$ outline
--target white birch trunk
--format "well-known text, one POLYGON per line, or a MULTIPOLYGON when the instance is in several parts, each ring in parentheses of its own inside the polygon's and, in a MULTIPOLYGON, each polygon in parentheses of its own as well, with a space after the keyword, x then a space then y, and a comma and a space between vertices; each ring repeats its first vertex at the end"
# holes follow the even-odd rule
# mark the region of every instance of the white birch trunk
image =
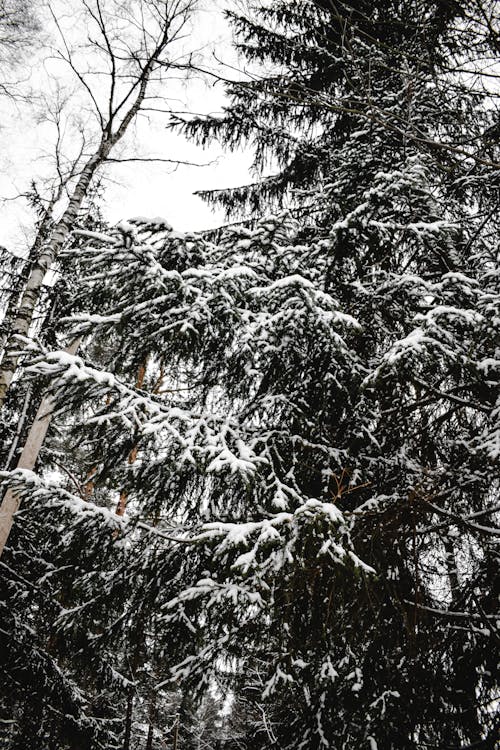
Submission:
MULTIPOLYGON (((16 468, 21 469, 33 470, 52 418, 53 410, 55 405, 54 400, 51 396, 45 396, 38 409, 16 468)), ((19 508, 20 502, 20 495, 10 488, 6 492, 0 507, 0 558, 5 547, 14 521, 14 517, 19 508)), ((76 354, 80 341, 76 340, 64 350, 70 354, 76 354)))
POLYGON ((108 156, 111 145, 105 142, 95 155, 88 161, 83 170, 71 197, 69 204, 62 217, 52 231, 49 238, 42 246, 40 254, 33 266, 21 299, 17 313, 13 320, 0 368, 0 409, 2 408, 9 388, 15 374, 19 359, 18 351, 22 344, 17 337, 22 336, 27 337, 37 304, 40 298, 44 277, 51 268, 70 232, 79 210, 87 194, 90 183, 97 168, 108 156))

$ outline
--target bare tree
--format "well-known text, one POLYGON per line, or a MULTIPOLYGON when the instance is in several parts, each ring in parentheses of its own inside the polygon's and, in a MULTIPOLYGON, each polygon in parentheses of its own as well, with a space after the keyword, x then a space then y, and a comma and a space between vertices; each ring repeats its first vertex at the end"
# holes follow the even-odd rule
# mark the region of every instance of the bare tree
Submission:
MULTIPOLYGON (((162 96, 162 90, 172 73, 181 68, 185 71, 190 59, 183 51, 190 20, 199 0, 77 0, 76 8, 71 7, 71 16, 68 21, 68 5, 64 5, 62 10, 49 5, 49 13, 59 36, 59 46, 52 50, 51 62, 69 68, 77 85, 81 116, 78 127, 79 147, 68 160, 63 158, 62 141, 65 132, 61 120, 61 108, 56 108, 52 115, 57 134, 55 166, 57 175, 35 243, 36 255, 18 304, 6 312, 10 321, 9 332, 0 366, 0 409, 3 405, 19 361, 19 337, 28 336, 47 272, 51 269, 71 231, 92 185, 104 164, 122 160, 112 153, 141 111, 149 102, 162 96)), ((160 159, 177 165, 178 160, 160 159)), ((142 157, 133 156, 131 160, 138 161, 142 157)))
POLYGON ((15 96, 14 89, 16 82, 10 80, 22 59, 26 56, 27 50, 31 48, 34 40, 40 32, 40 25, 34 5, 30 0, 0 0, 0 93, 11 97, 15 96))

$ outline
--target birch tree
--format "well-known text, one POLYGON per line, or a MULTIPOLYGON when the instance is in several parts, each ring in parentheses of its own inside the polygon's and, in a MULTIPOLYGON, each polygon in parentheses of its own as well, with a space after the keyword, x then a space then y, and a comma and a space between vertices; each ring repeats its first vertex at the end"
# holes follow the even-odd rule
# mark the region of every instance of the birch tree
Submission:
MULTIPOLYGON (((123 3, 112 0, 97 0, 88 3, 83 0, 74 7, 75 24, 69 30, 64 13, 49 5, 49 12, 60 40, 52 55, 68 68, 78 86, 82 104, 90 119, 80 133, 80 146, 76 156, 65 163, 59 151, 60 121, 56 122, 58 137, 56 153, 57 184, 48 201, 45 216, 35 240, 36 255, 17 308, 6 311, 11 324, 0 367, 0 409, 3 405, 19 361, 20 338, 28 335, 46 274, 52 268, 76 220, 83 203, 97 175, 112 158, 112 153, 147 102, 148 97, 161 96, 173 71, 186 62, 182 55, 182 42, 196 4, 195 0, 133 0, 123 3)), ((169 163, 178 163, 174 160, 165 159, 169 163)), ((118 155, 112 160, 119 161, 118 155)))
POLYGON ((40 24, 34 4, 28 0, 1 0, 0 5, 0 95, 5 95, 11 98, 16 99, 20 93, 17 89, 16 78, 23 76, 19 68, 21 62, 25 62, 28 50, 33 51, 40 31, 40 24))

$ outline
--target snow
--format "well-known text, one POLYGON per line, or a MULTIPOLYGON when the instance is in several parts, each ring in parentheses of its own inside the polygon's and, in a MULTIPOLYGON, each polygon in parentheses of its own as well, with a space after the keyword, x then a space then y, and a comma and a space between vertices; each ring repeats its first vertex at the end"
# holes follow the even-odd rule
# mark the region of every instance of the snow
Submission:
POLYGON ((414 317, 416 321, 424 321, 428 324, 433 324, 435 319, 443 316, 462 319, 466 323, 472 325, 483 323, 484 317, 477 310, 452 307, 453 306, 436 305, 425 314, 418 314, 414 317))
POLYGON ((227 447, 222 449, 210 463, 207 468, 207 472, 219 472, 227 468, 233 473, 239 472, 243 473, 252 472, 256 470, 256 464, 248 458, 238 456, 227 447))
POLYGON ((128 220, 132 224, 146 225, 155 227, 157 229, 162 229, 171 230, 173 229, 171 225, 168 220, 160 216, 151 217, 141 216, 135 216, 128 220))
POLYGON ((487 357, 476 363, 477 369, 486 374, 491 370, 500 370, 500 360, 492 357, 487 357))

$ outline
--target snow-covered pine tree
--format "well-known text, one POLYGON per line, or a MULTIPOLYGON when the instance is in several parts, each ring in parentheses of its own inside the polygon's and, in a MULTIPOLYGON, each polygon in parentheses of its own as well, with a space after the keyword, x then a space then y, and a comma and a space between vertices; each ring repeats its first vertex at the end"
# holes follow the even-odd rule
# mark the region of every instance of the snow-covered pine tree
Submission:
MULTIPOLYGON (((52 576, 59 566, 85 568, 84 555, 70 535, 63 535, 63 524, 55 516, 51 524, 36 512, 29 512, 23 507, 8 542, 9 548, 0 561, 1 680, 0 705, 5 747, 27 748, 44 746, 57 748, 76 747, 114 748, 122 732, 123 709, 117 696, 129 689, 127 680, 111 669, 101 653, 91 662, 78 657, 78 643, 73 654, 64 638, 57 635, 54 622, 65 608, 78 604, 78 593, 71 590, 71 577, 59 587, 53 585, 52 576)), ((27 373, 21 366, 17 381, 11 389, 3 413, 6 419, 2 427, 0 453, 3 470, 14 469, 46 388, 46 382, 27 373)), ((61 258, 53 270, 52 282, 45 287, 36 314, 36 326, 32 334, 39 346, 58 347, 56 330, 63 316, 78 309, 73 300, 81 272, 77 262, 61 258)), ((71 436, 72 415, 42 448, 35 467, 40 474, 58 475, 60 482, 85 497, 89 489, 89 447, 75 445, 71 436)), ((75 234, 71 240, 74 256, 81 245, 107 228, 100 212, 101 191, 97 184, 91 191, 77 218, 77 226, 83 235, 75 234)), ((47 214, 35 185, 30 196, 33 209, 37 211, 37 240, 33 246, 35 252, 43 241, 47 214)), ((29 271, 30 260, 17 259, 13 277, 18 286, 12 290, 7 286, 5 293, 19 293, 29 271)), ((94 502, 105 502, 104 492, 96 492, 94 502)), ((78 544, 86 541, 78 536, 78 544)), ((1 322, 8 326, 8 318, 1 322)))
POLYGON ((462 74, 480 55, 490 55, 495 38, 477 4, 381 3, 370 14, 364 4, 275 2, 251 22, 235 18, 249 56, 281 66, 272 79, 232 86, 233 105, 224 121, 189 125, 203 137, 218 135, 235 145, 247 137, 256 146, 258 168, 267 155, 277 163, 278 175, 253 188, 219 195, 230 206, 284 198, 289 210, 222 232, 216 246, 195 235, 180 235, 161 222, 131 221, 128 243, 100 242, 79 251, 75 261, 88 271, 79 291, 83 307, 68 324, 86 343, 82 358, 41 350, 32 370, 49 378, 61 406, 57 424, 93 449, 103 502, 83 498, 43 476, 10 477, 24 484, 32 510, 65 534, 53 547, 55 560, 70 559, 66 571, 58 561, 51 581, 79 601, 50 622, 87 659, 106 656, 114 675, 123 675, 123 647, 139 649, 143 663, 161 665, 156 690, 180 687, 188 700, 221 686, 249 718, 237 741, 249 748, 353 748, 494 747, 495 585, 493 547, 498 469, 498 259, 496 255, 498 149, 494 140, 494 100, 462 74), (127 487, 127 512, 122 520, 114 513, 117 495, 127 487), (137 387, 137 370, 147 360, 144 387, 137 387), (134 445, 138 459, 127 462, 134 445))
MULTIPOLYGON (((87 252, 91 276, 81 295, 97 300, 96 310, 80 316, 72 335, 92 335, 92 347, 105 339, 120 354, 119 376, 105 373, 78 358, 44 355, 35 369, 52 376, 66 408, 90 409, 84 431, 99 441, 102 463, 111 455, 116 490, 125 483, 123 468, 132 442, 139 443, 138 460, 128 468, 128 537, 134 551, 123 568, 108 554, 93 562, 85 578, 87 605, 63 617, 60 625, 95 643, 115 649, 118 639, 144 633, 144 622, 156 621, 154 648, 164 665, 179 663, 174 672, 189 694, 218 682, 237 691, 258 723, 248 726, 247 746, 269 746, 269 735, 293 747, 299 726, 310 743, 321 730, 325 744, 371 737, 374 742, 412 742, 398 699, 407 700, 405 716, 429 739, 464 732, 464 717, 449 710, 457 695, 447 649, 458 638, 446 610, 447 590, 438 591, 440 558, 432 552, 449 524, 464 528, 459 516, 442 521, 448 490, 427 510, 417 482, 435 479, 427 467, 420 477, 416 456, 423 447, 413 417, 399 434, 379 382, 362 384, 374 374, 362 357, 373 356, 353 318, 340 310, 332 296, 306 277, 313 252, 315 275, 323 253, 328 258, 328 242, 301 244, 301 226, 282 217, 279 221, 268 219, 251 231, 228 232, 218 247, 206 247, 199 239, 156 227, 148 245, 138 240, 129 248, 111 246, 87 252), (154 396, 134 387, 136 366, 147 351, 152 362, 164 359, 165 386, 154 396), (353 389, 353 408, 333 441, 328 421, 316 423, 326 409, 341 408, 339 383, 353 389), (307 405, 304 401, 325 358, 332 372, 321 370, 328 397, 307 405), (122 618, 102 626, 115 601, 126 609, 122 618), (428 700, 429 693, 451 702, 441 710, 428 700), (377 569, 378 579, 367 573, 357 551, 377 569), (441 628, 424 608, 442 609, 441 628), (99 601, 91 596, 101 581, 99 601), (293 356, 300 366, 292 378, 293 356), (428 685, 430 668, 436 679, 428 685)), ((75 497, 40 485, 34 495, 39 506, 74 511, 78 533, 97 516, 116 526, 117 520, 75 497)), ((459 625, 477 620, 475 612, 465 612, 459 625)), ((472 637, 486 639, 486 629, 475 626, 472 637)), ((483 675, 480 688, 488 695, 490 687, 483 675)), ((474 657, 490 658, 476 645, 474 657)), ((152 364, 149 377, 156 383, 157 371, 152 364)))
MULTIPOLYGON (((227 87, 232 100, 223 118, 192 119, 183 129, 204 144, 215 137, 231 148, 247 143, 254 147, 256 172, 270 166, 274 173, 250 186, 204 194, 233 213, 249 207, 260 211, 269 201, 288 206, 303 225, 302 235, 310 245, 308 271, 363 327, 353 351, 361 357, 361 367, 347 378, 334 377, 339 390, 324 394, 330 368, 317 368, 310 380, 321 397, 304 399, 304 414, 318 424, 330 425, 333 443, 349 447, 349 460, 335 468, 332 483, 339 506, 365 517, 356 522, 358 544, 385 582, 378 599, 376 627, 362 633, 364 687, 353 702, 342 696, 338 673, 328 706, 335 705, 335 742, 329 729, 324 735, 324 745, 359 746, 361 732, 381 747, 413 747, 415 742, 457 745, 465 741, 491 747, 496 728, 488 702, 493 694, 491 647, 495 637, 492 603, 496 595, 492 542, 499 531, 491 518, 498 489, 498 368, 498 334, 495 321, 498 299, 498 255, 494 238, 498 230, 498 115, 495 74, 482 76, 485 61, 498 59, 498 8, 495 3, 389 2, 329 2, 272 2, 252 18, 231 14, 250 76, 227 87), (441 517, 440 534, 430 536, 432 512, 441 517), (428 674, 433 674, 434 701, 429 702, 428 674), (385 633, 400 634, 389 647, 385 633), (374 653, 383 655, 379 664, 370 665, 374 653), (406 705, 407 720, 402 722, 401 705, 406 705), (338 722, 343 707, 347 724, 338 722), (476 621, 485 624, 479 637, 476 621), (352 737, 348 726, 358 724, 352 737)), ((355 596, 349 622, 361 624, 360 602, 355 596)), ((289 689, 282 692, 285 715, 289 714, 289 689)), ((287 369, 303 380, 304 366, 287 369)), ((287 747, 295 747, 296 727, 292 728, 287 747)), ((282 362, 269 375, 277 379, 282 362)), ((345 605, 332 619, 350 611, 345 605)), ((308 717, 320 715, 307 706, 308 717)))
MULTIPOLYGON (((201 547, 201 561, 195 545, 188 565, 170 534, 162 532, 161 525, 176 524, 176 535, 182 520, 196 530, 200 525, 200 501, 204 506, 207 489, 203 476, 221 473, 221 499, 210 503, 201 518, 232 518, 233 512, 228 501, 228 467, 240 473, 241 492, 246 484, 246 474, 255 468, 252 449, 243 443, 253 438, 238 434, 237 423, 220 412, 216 402, 228 402, 223 392, 217 397, 210 379, 200 383, 204 398, 193 400, 185 378, 200 367, 198 347, 217 345, 223 352, 237 331, 238 309, 225 288, 213 295, 214 278, 221 283, 234 277, 234 295, 243 282, 252 288, 255 280, 250 268, 234 272, 233 235, 218 253, 195 237, 183 237, 167 230, 167 238, 152 248, 145 246, 111 247, 99 254, 89 250, 92 276, 89 282, 100 313, 84 317, 78 331, 93 333, 91 347, 99 347, 99 333, 120 358, 119 379, 94 369, 83 375, 82 361, 58 354, 37 366, 40 373, 60 372, 64 388, 64 409, 86 421, 90 441, 99 441, 101 463, 112 469, 102 476, 117 488, 124 485, 124 474, 119 472, 120 462, 125 466, 131 443, 139 441, 139 460, 131 466, 128 480, 130 513, 140 524, 133 538, 133 552, 119 566, 108 545, 118 543, 111 529, 121 526, 115 515, 72 496, 66 489, 57 491, 35 487, 27 476, 31 501, 49 523, 52 511, 60 518, 62 506, 79 510, 75 530, 69 523, 59 552, 61 580, 55 572, 51 584, 72 589, 87 598, 87 606, 66 606, 67 614, 59 619, 67 640, 71 631, 95 653, 96 647, 114 649, 118 659, 123 641, 144 640, 145 623, 170 617, 163 611, 175 595, 189 586, 194 570, 211 565, 213 529, 201 547), (119 382, 134 382, 137 361, 145 356, 168 359, 168 381, 155 398, 119 382), (173 317, 163 334, 158 329, 154 305, 166 303, 173 317), (180 427, 168 426, 165 434, 160 411, 157 428, 152 428, 151 418, 161 405, 180 427), (129 308, 120 323, 115 313, 110 318, 101 307, 106 299, 107 309, 126 304, 129 308), (199 310, 191 310, 201 337, 187 318, 194 296, 199 298, 199 310), (187 439, 168 441, 170 430, 187 432, 187 439), (114 618, 114 601, 126 608, 121 618, 114 618), (178 394, 170 385, 174 374, 180 382, 178 394), (143 406, 134 403, 137 394, 143 406), (90 568, 81 567, 86 559, 90 568), (170 405, 174 397, 179 406, 170 405), (79 544, 85 549, 78 555, 79 544)), ((194 628, 203 624, 202 613, 194 612, 195 625, 184 619, 146 638, 170 664, 181 659, 192 645, 194 628)), ((285 483, 273 479, 273 469, 260 490, 276 508, 284 504, 285 483)), ((213 645, 207 655, 206 690, 213 688, 213 681, 220 677, 220 666, 207 657, 220 651, 215 632, 213 645)), ((267 221, 259 231, 265 247, 274 235, 285 238, 286 226, 267 221)), ((328 525, 341 521, 334 509, 319 503, 318 511, 328 525)), ((256 593, 241 586, 241 614, 246 617, 247 599, 254 600, 256 593)), ((309 517, 309 507, 304 505, 297 519, 309 517)), ((287 514, 277 514, 278 525, 287 524, 287 514)), ((229 580, 228 595, 239 593, 229 580)), ((338 545, 335 552, 341 561, 344 553, 338 545)), ((250 417, 248 428, 252 433, 254 417, 250 417)), ((83 298, 91 290, 82 288, 83 298)), ((157 382, 156 372, 149 375, 157 382)))
MULTIPOLYGON (((27 491, 2 560, 2 655, 2 719, 8 728, 7 747, 99 748, 156 747, 156 743, 178 734, 187 748, 189 737, 194 748, 201 737, 216 739, 218 729, 204 725, 204 713, 212 695, 206 692, 199 712, 195 703, 170 683, 163 642, 155 635, 157 615, 154 603, 159 583, 148 579, 148 568, 157 575, 156 561, 166 543, 154 533, 161 520, 162 506, 153 497, 139 508, 147 523, 145 539, 132 528, 124 530, 116 509, 124 489, 129 503, 134 507, 134 462, 129 460, 139 438, 137 429, 112 435, 94 423, 83 431, 77 428, 103 409, 106 414, 117 404, 112 394, 86 394, 89 403, 68 400, 53 425, 37 464, 38 474, 56 484, 56 497, 32 485, 32 474, 14 471, 14 479, 28 481, 27 491), (159 680, 169 682, 166 689, 155 690, 159 680), (67 507, 77 511, 76 520, 67 507), (47 504, 40 501, 51 496, 47 504)), ((77 319, 83 303, 102 310, 103 299, 112 304, 120 297, 118 280, 106 274, 85 286, 81 274, 100 268, 91 261, 96 249, 87 244, 104 236, 101 220, 83 222, 69 250, 61 257, 60 280, 53 300, 57 305, 56 319, 70 312, 77 319)), ((154 358, 157 350, 146 340, 142 349, 135 348, 141 332, 132 332, 131 347, 121 349, 121 327, 100 337, 98 330, 81 348, 103 372, 108 367, 145 394, 162 390, 161 360, 154 358), (151 358, 151 365, 140 382, 136 374, 151 358)), ((110 238, 116 257, 136 257, 131 235, 132 225, 122 225, 110 238)), ((163 579, 175 579, 180 562, 177 552, 163 560, 163 579)), ((49 351, 54 331, 45 327, 37 345, 49 351)), ((43 389, 48 382, 27 369, 23 378, 43 389)), ((194 244, 178 235, 179 257, 194 244)), ((132 267, 134 283, 141 283, 143 267, 132 267)), ((157 442, 150 446, 150 457, 155 457, 157 442)))

